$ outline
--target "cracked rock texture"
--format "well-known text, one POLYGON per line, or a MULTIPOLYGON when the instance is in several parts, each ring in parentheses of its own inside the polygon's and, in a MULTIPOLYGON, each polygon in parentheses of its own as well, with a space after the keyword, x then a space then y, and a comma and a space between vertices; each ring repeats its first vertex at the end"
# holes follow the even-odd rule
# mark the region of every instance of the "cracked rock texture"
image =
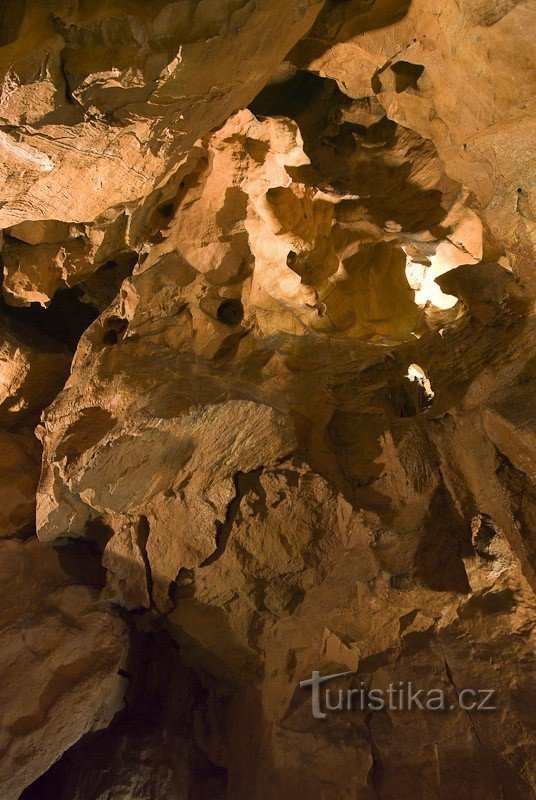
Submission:
POLYGON ((0 0, 0 234, 2 277, 0 308, 0 675, 0 796, 8 800, 401 800, 524 800, 536 797, 536 359, 534 345, 536 6, 533 0, 177 0, 0 0), (442 708, 337 708, 337 698, 410 685, 416 690, 443 692, 442 708), (315 672, 328 676, 332 708, 313 716, 311 689, 299 685, 315 672), (467 709, 460 702, 466 689, 491 691, 493 710, 467 709))
MULTIPOLYGON (((1 768, 2 796, 8 800, 18 798, 22 787, 28 785, 56 761, 64 751, 90 731, 105 727, 122 705, 125 681, 117 673, 127 652, 128 634, 126 624, 99 599, 99 590, 83 583, 83 575, 73 574, 68 563, 72 554, 44 546, 33 538, 25 542, 14 540, 0 542, 3 605, 0 611, 2 647, 0 666, 2 691, 1 736, 2 764, 1 768)), ((83 564, 82 569, 92 576, 83 564)))

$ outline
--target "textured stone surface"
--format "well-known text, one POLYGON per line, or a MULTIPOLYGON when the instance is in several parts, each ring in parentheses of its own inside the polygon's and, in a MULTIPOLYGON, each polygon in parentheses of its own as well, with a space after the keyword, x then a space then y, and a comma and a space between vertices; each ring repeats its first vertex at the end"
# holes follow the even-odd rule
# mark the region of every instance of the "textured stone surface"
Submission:
POLYGON ((0 478, 0 536, 5 537, 24 529, 28 526, 33 526, 35 518, 35 498, 40 470, 40 453, 38 443, 30 429, 15 433, 0 430, 0 451, 1 455, 0 478))
MULTIPOLYGON (((534 744, 529 731, 534 711, 533 681, 534 649, 529 636, 534 627, 534 601, 501 534, 494 537, 487 553, 465 560, 471 591, 466 598, 419 588, 395 589, 388 576, 372 558, 370 549, 358 541, 340 560, 292 616, 267 624, 259 641, 266 658, 263 676, 254 687, 237 691, 229 716, 240 723, 230 749, 229 794, 233 797, 262 796, 257 786, 270 787, 271 798, 301 797, 304 792, 319 798, 379 797, 400 798, 402 786, 411 787, 411 797, 522 797, 531 793, 534 744), (387 688, 411 681, 414 687, 444 689, 451 712, 393 711, 331 713, 323 720, 312 719, 310 691, 297 688, 297 678, 310 677, 313 668, 326 675, 356 669, 370 688, 387 688), (458 709, 456 693, 463 687, 497 686, 497 712, 468 712, 458 709), (520 733, 515 745, 503 732, 514 729, 520 733), (243 717, 244 705, 256 710, 243 717), (493 654, 497 646, 502 653, 498 661, 493 654), (241 767, 246 759, 250 767, 247 772, 241 767)), ((338 688, 360 687, 357 676, 331 683, 336 698, 338 688)))
POLYGON ((483 210, 483 217, 508 261, 533 285, 530 254, 534 241, 534 160, 531 155, 536 136, 534 112, 534 5, 531 1, 477 2, 450 0, 439 8, 429 0, 413 0, 396 3, 383 0, 373 3, 352 0, 348 3, 329 3, 309 36, 297 46, 291 57, 294 62, 336 80, 343 91, 353 98, 374 97, 380 102, 388 117, 434 142, 449 176, 461 182, 478 198, 483 210))
POLYGON ((122 705, 126 682, 117 673, 126 655, 128 638, 125 623, 99 600, 99 590, 82 583, 81 577, 70 575, 62 565, 62 555, 32 539, 25 543, 13 540, 0 543, 2 606, 0 613, 2 652, 0 663, 2 703, 1 708, 2 765, 0 775, 3 798, 17 800, 22 790, 50 766, 84 734, 107 725, 122 705))
POLYGON ((42 410, 62 388, 68 374, 70 359, 67 347, 24 324, 7 316, 3 317, 3 311, 0 323, 1 338, 0 351, 0 538, 22 531, 35 531, 35 498, 40 473, 41 451, 34 429, 42 410))
POLYGON ((210 761, 206 754, 207 745, 201 732, 210 718, 215 723, 222 715, 223 705, 215 695, 204 688, 196 675, 181 663, 177 646, 162 630, 156 635, 140 634, 133 638, 129 662, 129 683, 125 709, 120 712, 106 731, 88 735, 73 748, 23 795, 23 800, 33 800, 52 796, 59 800, 123 800, 129 796, 173 800, 178 797, 198 799, 225 800, 226 770, 210 761))
POLYGON ((34 247, 16 244, 7 257, 5 294, 16 302, 47 301, 60 281, 75 282, 107 259, 109 250, 136 242, 136 230, 158 202, 159 191, 182 164, 197 137, 224 121, 228 114, 251 100, 290 48, 305 33, 323 4, 312 0, 278 1, 266 6, 251 1, 203 2, 152 0, 148 3, 102 2, 95 4, 49 0, 35 4, 18 3, 12 13, 7 2, 0 60, 2 83, 0 114, 3 189, 0 228, 34 247))
POLYGON ((308 795, 316 800, 524 800, 535 795, 536 475, 534 321, 535 6, 533 0, 285 2, 44 2, 2 9, 0 131, 4 176, 0 197, 3 279, 0 367, 0 518, 9 622, 2 636, 17 666, 7 668, 3 763, 8 795, 28 800, 296 800, 308 795), (390 684, 444 691, 447 707, 438 711, 393 709, 335 710, 315 719, 305 681, 313 674, 345 674, 328 684, 332 690, 387 690, 390 684), (465 689, 492 689, 494 711, 463 710, 458 701, 465 689), (21 650, 19 631, 28 629, 40 647, 21 650), (87 574, 96 558, 102 573, 96 583, 87 574), (130 625, 130 650, 124 659, 126 620, 130 625), (25 672, 23 691, 13 677, 25 672))

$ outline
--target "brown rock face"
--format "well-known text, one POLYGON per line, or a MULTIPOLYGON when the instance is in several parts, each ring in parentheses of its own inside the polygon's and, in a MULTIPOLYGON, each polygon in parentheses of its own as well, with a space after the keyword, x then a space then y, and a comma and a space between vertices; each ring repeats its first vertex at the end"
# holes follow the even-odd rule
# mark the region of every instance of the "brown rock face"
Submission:
POLYGON ((61 562, 70 560, 68 553, 60 554, 33 539, 25 543, 15 540, 1 542, 2 605, 0 621, 3 648, 0 668, 2 692, 2 797, 17 799, 22 788, 30 783, 56 761, 62 753, 90 731, 107 726, 122 703, 125 681, 116 673, 126 655, 128 637, 125 623, 98 599, 98 592, 69 573, 61 562))
POLYGON ((108 1, 0 2, 1 259, 0 346, 0 669, 1 679, 0 778, 2 800, 380 800, 523 800, 536 796, 536 452, 534 324, 536 11, 532 0, 344 0, 108 1))

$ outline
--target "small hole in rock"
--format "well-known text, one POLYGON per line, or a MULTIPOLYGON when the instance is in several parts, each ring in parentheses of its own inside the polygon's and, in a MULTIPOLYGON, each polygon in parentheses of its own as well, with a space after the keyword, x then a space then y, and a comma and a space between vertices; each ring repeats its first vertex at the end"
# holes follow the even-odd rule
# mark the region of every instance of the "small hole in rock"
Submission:
POLYGON ((292 251, 290 251, 287 256, 286 262, 287 266, 291 267, 295 264, 296 260, 296 252, 292 251))
POLYGON ((174 207, 173 203, 169 202, 162 205, 158 209, 161 216, 168 219, 172 216, 174 211, 174 207))
POLYGON ((229 299, 222 302, 218 308, 217 315, 218 320, 228 325, 237 325, 242 321, 244 314, 243 304, 237 300, 229 299))
POLYGON ((424 71, 425 66, 404 61, 398 61, 390 67, 395 76, 395 92, 400 93, 410 88, 414 89, 418 89, 417 83, 424 71))
POLYGON ((408 369, 407 375, 406 377, 412 382, 418 383, 422 390, 422 398, 421 411, 431 406, 435 394, 431 386, 431 383, 423 369, 418 364, 411 364, 408 369))
POLYGON ((106 345, 116 345, 128 327, 128 321, 119 317, 111 316, 105 321, 106 331, 103 336, 103 343, 106 345))

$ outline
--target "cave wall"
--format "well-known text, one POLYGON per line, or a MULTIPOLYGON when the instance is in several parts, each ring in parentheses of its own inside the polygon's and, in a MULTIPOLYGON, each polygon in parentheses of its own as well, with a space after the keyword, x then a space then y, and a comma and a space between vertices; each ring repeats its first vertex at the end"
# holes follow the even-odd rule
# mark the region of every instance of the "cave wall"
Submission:
POLYGON ((308 795, 316 800, 524 800, 535 795, 536 477, 534 311, 535 6, 533 0, 270 0, 149 0, 0 0, 0 236, 2 271, 0 376, 1 746, 1 800, 293 800, 308 795), (434 710, 367 706, 313 715, 311 688, 299 685, 316 673, 333 676, 332 697, 411 685, 424 692, 441 690, 446 707, 434 710), (459 701, 465 689, 491 690, 494 710, 467 709, 459 701))

